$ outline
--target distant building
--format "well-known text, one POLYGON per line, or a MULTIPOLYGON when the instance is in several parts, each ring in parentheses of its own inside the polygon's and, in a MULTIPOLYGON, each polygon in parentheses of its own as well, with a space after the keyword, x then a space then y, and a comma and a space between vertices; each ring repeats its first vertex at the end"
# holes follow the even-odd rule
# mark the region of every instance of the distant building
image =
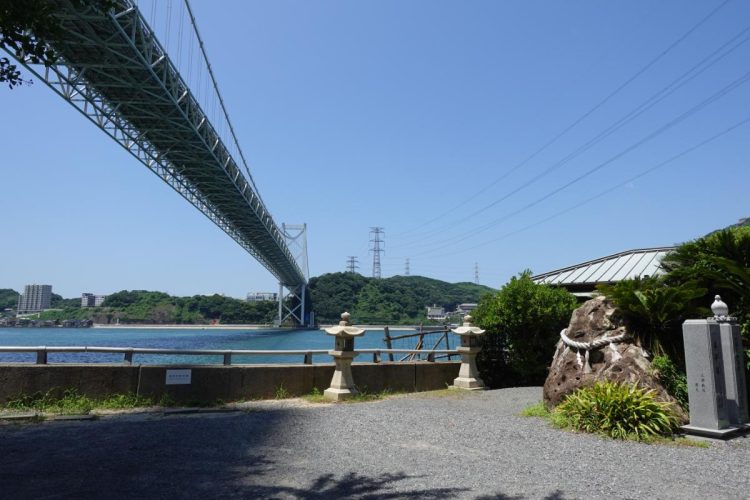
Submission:
POLYGON ((24 293, 19 296, 18 302, 17 313, 22 314, 30 312, 38 312, 50 308, 51 303, 52 285, 41 285, 33 284, 24 286, 24 293))
POLYGON ((89 293, 83 293, 81 299, 81 308, 96 307, 100 307, 103 303, 107 297, 107 295, 97 295, 89 293))
POLYGON ((276 301, 278 298, 278 293, 272 292, 251 292, 247 294, 246 302, 255 302, 276 301))
POLYGON ((426 306, 427 312, 427 316, 426 314, 428 320, 433 320, 440 321, 446 319, 446 314, 444 308, 435 305, 431 306, 426 306))
POLYGON ((463 315, 465 315, 469 313, 475 309, 479 305, 476 303, 465 303, 457 305, 456 313, 463 315))

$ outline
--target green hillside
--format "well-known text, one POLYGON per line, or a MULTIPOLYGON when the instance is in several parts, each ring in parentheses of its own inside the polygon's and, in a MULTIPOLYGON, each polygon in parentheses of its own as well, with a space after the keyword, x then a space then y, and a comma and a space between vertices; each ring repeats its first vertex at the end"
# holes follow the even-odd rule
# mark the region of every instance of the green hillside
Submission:
POLYGON ((18 306, 18 301, 19 293, 14 290, 10 289, 0 289, 0 314, 5 308, 10 308, 14 309, 18 306))
POLYGON ((446 311, 453 311, 459 303, 478 303, 481 296, 496 291, 488 287, 471 283, 458 283, 454 284, 419 276, 398 276, 382 279, 368 278, 355 273, 333 273, 319 276, 311 279, 309 289, 317 321, 323 323, 338 322, 341 312, 346 311, 351 313, 353 321, 359 323, 372 323, 399 324, 420 322, 426 320, 426 307, 434 304, 444 307, 446 311))

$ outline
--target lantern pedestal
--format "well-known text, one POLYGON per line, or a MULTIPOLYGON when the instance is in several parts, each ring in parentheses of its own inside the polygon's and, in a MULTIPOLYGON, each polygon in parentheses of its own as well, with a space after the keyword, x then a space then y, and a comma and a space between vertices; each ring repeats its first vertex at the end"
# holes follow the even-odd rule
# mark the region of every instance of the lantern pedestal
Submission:
POLYGON ((344 351, 329 351, 329 353, 334 359, 336 366, 334 374, 331 381, 330 387, 324 391, 324 397, 333 401, 339 401, 348 399, 360 393, 354 384, 351 368, 352 361, 357 355, 356 353, 344 351))

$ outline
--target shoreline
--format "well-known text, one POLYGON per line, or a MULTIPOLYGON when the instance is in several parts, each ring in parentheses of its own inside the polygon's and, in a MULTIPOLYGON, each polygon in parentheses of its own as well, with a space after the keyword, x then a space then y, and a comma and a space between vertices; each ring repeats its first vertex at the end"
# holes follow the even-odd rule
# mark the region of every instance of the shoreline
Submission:
POLYGON ((228 325, 224 324, 213 325, 179 324, 165 324, 167 325, 155 324, 151 325, 147 324, 119 324, 115 325, 109 324, 94 324, 89 328, 96 329, 161 329, 165 330, 172 329, 216 330, 294 330, 298 328, 284 327, 275 327, 271 325, 245 324, 232 324, 228 325))
MULTIPOLYGON (((301 329, 318 330, 335 325, 320 325, 317 327, 275 327, 271 325, 245 324, 237 324, 199 325, 191 324, 181 325, 177 324, 159 325, 137 324, 121 324, 117 325, 107 324, 94 324, 89 328, 96 329, 109 329, 113 330, 122 329, 130 329, 179 330, 287 330, 291 331, 301 329)), ((388 326, 390 331, 406 331, 417 330, 419 327, 399 325, 399 326, 377 325, 354 325, 367 330, 383 330, 385 326, 388 326)))

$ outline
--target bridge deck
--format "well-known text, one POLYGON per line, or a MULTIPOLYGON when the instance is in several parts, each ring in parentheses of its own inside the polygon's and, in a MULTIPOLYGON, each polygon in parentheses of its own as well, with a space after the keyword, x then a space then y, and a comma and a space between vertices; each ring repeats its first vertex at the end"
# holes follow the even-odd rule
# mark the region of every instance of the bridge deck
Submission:
POLYGON ((64 37, 51 43, 62 61, 40 73, 36 67, 30 69, 213 221, 251 254, 286 286, 304 285, 306 279, 287 246, 282 233, 251 184, 241 171, 235 160, 142 16, 130 0, 117 0, 114 12, 106 13, 65 0, 57 0, 55 13, 63 23, 64 37))

